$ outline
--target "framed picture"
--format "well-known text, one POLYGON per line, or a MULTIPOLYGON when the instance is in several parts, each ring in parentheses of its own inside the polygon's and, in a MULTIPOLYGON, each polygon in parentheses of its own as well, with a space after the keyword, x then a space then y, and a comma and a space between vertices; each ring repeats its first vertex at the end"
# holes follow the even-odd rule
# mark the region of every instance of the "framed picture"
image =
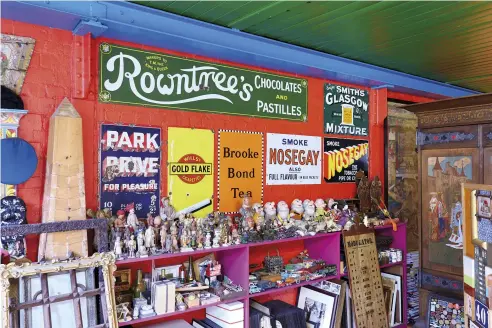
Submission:
POLYGON ((126 269, 122 270, 118 270, 114 272, 115 282, 115 292, 128 291, 131 287, 131 269, 126 269))
POLYGON ((297 307, 304 310, 306 314, 306 321, 307 325, 316 328, 333 328, 335 323, 336 303, 336 295, 316 287, 310 286, 302 286, 300 290, 297 302, 297 307))
POLYGON ((465 327, 465 322, 463 301, 445 297, 435 294, 429 295, 427 314, 428 312, 426 327, 439 327, 456 328, 465 327))
POLYGON ((479 216, 483 218, 491 218, 491 197, 488 195, 483 194, 485 195, 478 195, 477 198, 477 206, 478 204, 477 212, 478 216, 479 216))
POLYGON ((465 148, 460 149, 430 149, 422 151, 420 173, 422 181, 421 208, 422 217, 421 228, 421 235, 422 269, 457 275, 463 275, 463 209, 461 197, 461 184, 479 181, 479 149, 465 148))

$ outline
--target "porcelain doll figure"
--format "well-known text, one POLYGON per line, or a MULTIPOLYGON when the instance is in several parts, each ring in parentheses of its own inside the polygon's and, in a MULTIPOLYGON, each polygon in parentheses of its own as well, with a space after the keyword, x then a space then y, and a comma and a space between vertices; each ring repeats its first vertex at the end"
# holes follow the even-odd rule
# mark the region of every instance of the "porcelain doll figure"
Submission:
POLYGON ((165 242, 165 246, 164 250, 167 254, 168 253, 172 251, 172 236, 169 234, 167 234, 165 242))
MULTIPOLYGON (((153 226, 156 228, 160 228, 163 222, 162 218, 159 215, 153 218, 153 226)), ((151 216, 151 213, 149 213, 147 214, 151 216)))
POLYGON ((329 210, 334 209, 334 206, 338 203, 332 198, 331 198, 327 200, 327 205, 329 210))
POLYGON ((127 217, 127 225, 131 227, 133 230, 134 232, 137 228, 138 224, 138 219, 134 209, 134 203, 132 203, 127 205, 126 209, 129 213, 127 217))
POLYGON ((315 207, 314 202, 311 201, 306 204, 305 210, 303 216, 304 222, 307 226, 308 233, 312 235, 316 234, 316 224, 314 220, 316 212, 316 208, 315 207))
POLYGON ((305 199, 302 204, 303 206, 303 208, 305 208, 307 204, 312 200, 308 199, 305 199))
POLYGON ((192 230, 191 233, 190 243, 190 247, 193 249, 197 248, 197 234, 196 230, 192 230))
POLYGON ((213 242, 212 247, 214 248, 216 248, 220 247, 219 242, 220 235, 221 231, 220 229, 216 229, 214 232, 213 242))
POLYGON ((204 239, 203 231, 202 227, 199 226, 197 230, 197 249, 201 250, 203 249, 203 245, 204 239))
POLYGON ((176 217, 176 212, 174 208, 170 203, 170 201, 169 197, 163 197, 161 200, 161 204, 159 213, 162 220, 173 221, 176 217))
POLYGON ((210 232, 207 232, 205 238, 205 243, 204 248, 206 249, 210 249, 211 247, 211 236, 210 232))
POLYGON ((186 252, 194 250, 190 247, 191 238, 189 229, 183 229, 182 234, 180 238, 181 247, 180 250, 182 252, 186 252))
POLYGON ((114 252, 116 256, 117 259, 121 258, 122 252, 121 241, 119 236, 117 236, 115 241, 114 252))
POLYGON ((249 196, 245 196, 242 200, 242 205, 240 209, 239 208, 239 212, 243 218, 251 217, 254 215, 253 210, 251 207, 251 199, 249 196))
POLYGON ((322 199, 317 199, 314 204, 315 204, 316 210, 315 215, 315 219, 317 222, 321 222, 324 221, 327 214, 326 208, 326 204, 324 200, 322 199))
POLYGON ((137 236, 137 241, 138 253, 139 257, 144 257, 148 255, 147 250, 145 247, 144 242, 144 235, 142 231, 140 231, 137 236))
POLYGON ((117 217, 115 221, 114 222, 114 226, 117 228, 124 228, 126 224, 125 210, 118 210, 117 213, 117 217))
POLYGON ((263 207, 260 203, 256 203, 254 204, 253 205, 253 209, 254 213, 253 218, 254 221, 257 226, 264 226, 265 214, 263 207))
POLYGON ((269 230, 273 229, 275 227, 276 215, 276 210, 275 203, 273 202, 268 202, 264 204, 265 218, 265 227, 268 231, 269 230))
POLYGON ((232 243, 237 245, 241 243, 240 237, 237 229, 235 228, 237 227, 233 227, 232 230, 232 235, 231 233, 232 239, 232 243))
POLYGON ((165 244, 167 237, 168 234, 167 229, 167 223, 168 223, 167 221, 161 226, 160 231, 160 241, 162 250, 164 250, 165 246, 165 244))
POLYGON ((154 231, 153 227, 150 226, 146 229, 145 234, 145 246, 149 251, 154 249, 155 247, 155 238, 154 231))
POLYGON ((179 250, 178 240, 177 235, 171 235, 172 240, 172 244, 171 251, 174 252, 178 252, 179 250))
POLYGON ((298 199, 294 199, 291 204, 290 218, 294 220, 302 220, 304 209, 302 201, 298 199))
POLYGON ((134 235, 131 235, 127 245, 129 256, 129 258, 135 258, 136 244, 136 242, 134 238, 134 235))
POLYGON ((289 219, 290 213, 289 207, 285 201, 279 201, 277 205, 277 222, 278 220, 277 226, 283 226, 288 224, 289 223, 289 219))

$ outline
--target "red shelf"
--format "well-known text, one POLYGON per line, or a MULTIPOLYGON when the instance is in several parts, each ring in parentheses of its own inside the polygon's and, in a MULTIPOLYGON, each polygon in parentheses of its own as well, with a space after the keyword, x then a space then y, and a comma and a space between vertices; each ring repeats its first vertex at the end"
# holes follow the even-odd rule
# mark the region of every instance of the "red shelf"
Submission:
POLYGON ((116 265, 144 262, 153 260, 166 259, 181 257, 181 256, 194 255, 206 254, 218 251, 230 250, 235 249, 246 248, 249 244, 241 244, 239 245, 234 245, 223 247, 205 249, 201 250, 197 250, 186 252, 168 253, 159 255, 155 255, 141 258, 130 258, 122 260, 117 260, 116 265))
POLYGON ((310 285, 321 281, 335 279, 339 278, 339 276, 333 276, 324 277, 317 279, 313 280, 305 281, 301 283, 279 288, 274 288, 267 290, 263 292, 251 294, 250 293, 249 298, 253 298, 269 294, 275 294, 273 293, 283 292, 287 290, 297 288, 306 285, 310 285))
POLYGON ((208 308, 207 307, 224 304, 236 301, 243 301, 249 297, 247 296, 243 296, 232 299, 201 306, 190 308, 183 311, 177 311, 160 315, 157 315, 145 318, 123 322, 118 323, 119 327, 137 324, 165 318, 185 313, 189 313, 195 311, 208 308))
POLYGON ((331 236, 335 236, 341 233, 339 232, 332 232, 328 233, 320 233, 313 236, 308 236, 289 238, 270 241, 266 241, 257 243, 252 243, 236 245, 233 245, 225 247, 212 248, 200 250, 196 250, 188 252, 169 253, 141 258, 130 258, 116 261, 116 265, 136 263, 162 259, 168 259, 175 258, 188 255, 196 255, 207 254, 213 252, 219 251, 223 251, 235 249, 239 249, 249 247, 260 247, 273 244, 285 243, 294 241, 305 240, 317 239, 331 236))

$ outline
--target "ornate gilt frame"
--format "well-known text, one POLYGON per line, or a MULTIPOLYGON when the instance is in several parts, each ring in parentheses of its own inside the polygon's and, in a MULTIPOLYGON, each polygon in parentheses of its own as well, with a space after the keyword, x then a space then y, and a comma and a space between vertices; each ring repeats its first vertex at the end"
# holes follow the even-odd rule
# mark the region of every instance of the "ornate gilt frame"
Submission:
POLYGON ((10 284, 10 279, 17 279, 30 276, 71 271, 92 268, 101 268, 104 284, 104 288, 99 288, 102 290, 101 297, 104 298, 103 304, 106 303, 107 325, 102 325, 111 328, 117 328, 118 326, 114 293, 114 281, 113 274, 116 269, 114 253, 108 252, 106 253, 96 253, 89 257, 62 262, 38 263, 24 263, 20 265, 14 263, 10 263, 6 265, 0 265, 0 295, 2 307, 1 310, 1 322, 3 328, 11 328, 10 323, 10 284))

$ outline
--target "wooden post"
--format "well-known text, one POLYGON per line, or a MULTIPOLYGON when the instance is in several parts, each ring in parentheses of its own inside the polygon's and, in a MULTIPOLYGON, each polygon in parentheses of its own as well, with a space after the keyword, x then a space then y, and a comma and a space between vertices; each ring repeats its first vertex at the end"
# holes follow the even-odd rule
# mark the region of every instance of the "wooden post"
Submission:
MULTIPOLYGON (((65 98, 50 119, 50 123, 44 192, 42 212, 42 223, 86 219, 86 214, 82 130, 82 119, 69 100, 65 98)), ((40 238, 38 260, 55 258, 65 259, 70 251, 76 256, 88 256, 87 231, 78 231, 62 232, 42 234, 40 238)))

